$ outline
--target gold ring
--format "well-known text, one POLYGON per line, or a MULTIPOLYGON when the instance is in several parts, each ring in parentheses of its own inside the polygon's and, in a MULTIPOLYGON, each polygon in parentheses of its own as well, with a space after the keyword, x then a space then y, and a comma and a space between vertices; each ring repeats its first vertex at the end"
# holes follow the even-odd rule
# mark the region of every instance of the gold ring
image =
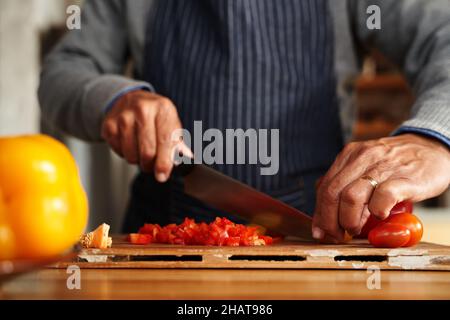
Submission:
POLYGON ((375 188, 378 186, 378 182, 370 176, 369 175, 365 175, 360 178, 368 181, 369 181, 371 185, 375 188))

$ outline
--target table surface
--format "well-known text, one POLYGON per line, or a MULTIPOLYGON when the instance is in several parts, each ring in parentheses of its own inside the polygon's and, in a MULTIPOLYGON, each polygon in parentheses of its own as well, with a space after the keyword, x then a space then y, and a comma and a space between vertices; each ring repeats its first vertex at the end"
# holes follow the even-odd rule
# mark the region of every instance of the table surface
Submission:
POLYGON ((113 270, 81 269, 81 290, 68 290, 66 283, 69 275, 62 269, 44 269, 23 275, 0 284, 0 299, 450 299, 450 273, 442 271, 380 271, 381 288, 369 290, 366 282, 372 274, 364 270, 290 270, 186 269, 119 269, 113 270))

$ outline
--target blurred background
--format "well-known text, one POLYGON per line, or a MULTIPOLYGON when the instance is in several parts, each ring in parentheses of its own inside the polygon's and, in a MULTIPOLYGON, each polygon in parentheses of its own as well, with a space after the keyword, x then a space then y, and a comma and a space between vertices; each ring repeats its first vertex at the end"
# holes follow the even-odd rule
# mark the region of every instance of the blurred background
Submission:
MULTIPOLYGON (((128 196, 129 185, 136 171, 135 167, 130 166, 116 156, 103 144, 88 144, 62 134, 41 121, 36 94, 39 78, 40 65, 43 57, 66 32, 66 7, 72 4, 82 5, 82 1, 66 0, 0 0, 0 135, 13 135, 42 132, 55 136, 68 145, 77 161, 84 186, 89 196, 91 214, 89 228, 104 222, 110 223, 113 232, 119 232, 128 196)), ((361 74, 355 78, 349 78, 345 85, 346 89, 353 93, 358 115, 353 132, 353 140, 365 140, 386 136, 408 117, 410 108, 414 100, 414 96, 401 74, 379 52, 372 52, 365 60, 361 74)), ((450 245, 450 191, 443 195, 416 205, 415 210, 425 225, 424 240, 450 245)))

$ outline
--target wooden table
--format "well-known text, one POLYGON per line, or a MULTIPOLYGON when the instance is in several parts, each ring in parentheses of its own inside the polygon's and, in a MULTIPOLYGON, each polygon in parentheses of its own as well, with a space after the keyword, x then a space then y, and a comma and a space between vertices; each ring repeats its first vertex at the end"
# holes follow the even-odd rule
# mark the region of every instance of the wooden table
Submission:
POLYGON ((369 275, 365 270, 306 270, 202 269, 81 269, 81 290, 68 290, 66 284, 68 275, 64 269, 45 269, 23 275, 0 285, 0 299, 450 299, 450 273, 439 271, 381 271, 381 289, 368 290, 366 283, 369 275))

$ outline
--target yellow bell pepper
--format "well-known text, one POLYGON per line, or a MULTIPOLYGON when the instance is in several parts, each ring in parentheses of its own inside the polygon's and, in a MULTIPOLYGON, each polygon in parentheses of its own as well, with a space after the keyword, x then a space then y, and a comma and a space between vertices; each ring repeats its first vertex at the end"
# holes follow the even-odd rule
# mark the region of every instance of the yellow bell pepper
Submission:
POLYGON ((24 136, 0 138, 0 260, 9 259, 23 259, 51 257, 62 253, 78 241, 86 225, 88 216, 88 204, 86 195, 81 184, 76 164, 68 149, 62 144, 49 136, 41 135, 24 136))

